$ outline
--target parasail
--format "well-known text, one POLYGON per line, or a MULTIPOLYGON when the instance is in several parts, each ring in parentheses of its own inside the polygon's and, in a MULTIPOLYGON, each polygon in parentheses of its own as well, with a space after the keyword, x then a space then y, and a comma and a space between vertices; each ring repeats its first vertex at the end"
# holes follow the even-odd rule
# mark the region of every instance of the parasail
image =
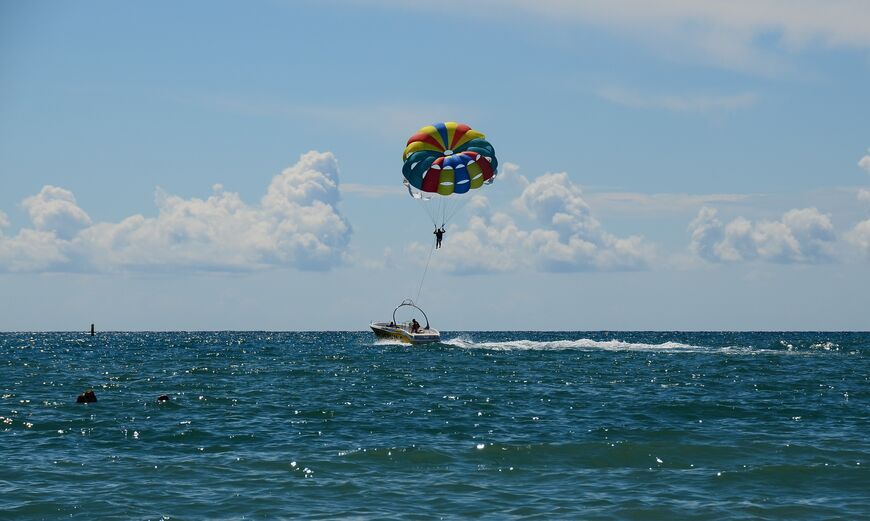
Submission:
POLYGON ((426 126, 410 137, 403 152, 403 167, 404 183, 412 197, 425 202, 434 201, 425 208, 434 224, 443 226, 467 200, 456 202, 455 196, 494 182, 498 164, 493 146, 485 139, 485 135, 462 123, 445 122, 426 126))

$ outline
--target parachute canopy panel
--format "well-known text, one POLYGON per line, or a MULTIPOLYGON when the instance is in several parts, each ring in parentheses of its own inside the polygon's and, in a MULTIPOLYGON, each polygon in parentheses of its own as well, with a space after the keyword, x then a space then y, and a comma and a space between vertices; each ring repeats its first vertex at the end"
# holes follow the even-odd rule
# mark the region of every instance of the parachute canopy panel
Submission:
POLYGON ((497 173, 497 161, 493 146, 485 139, 485 135, 462 123, 446 122, 426 126, 410 137, 403 153, 403 175, 411 186, 424 192, 435 193, 445 196, 465 193, 492 181, 497 173))

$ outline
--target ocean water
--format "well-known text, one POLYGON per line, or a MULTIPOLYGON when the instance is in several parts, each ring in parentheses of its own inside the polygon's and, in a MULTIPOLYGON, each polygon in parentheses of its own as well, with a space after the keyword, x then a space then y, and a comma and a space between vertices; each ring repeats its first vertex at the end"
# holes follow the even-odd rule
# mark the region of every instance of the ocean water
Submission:
POLYGON ((168 333, 0 333, 0 519, 438 519, 870 519, 870 333, 495 332, 445 333, 445 343, 414 347, 376 342, 370 333, 176 332, 168 333), (76 396, 91 387, 99 402, 76 405, 76 396), (155 401, 162 393, 172 397, 168 404, 155 401))

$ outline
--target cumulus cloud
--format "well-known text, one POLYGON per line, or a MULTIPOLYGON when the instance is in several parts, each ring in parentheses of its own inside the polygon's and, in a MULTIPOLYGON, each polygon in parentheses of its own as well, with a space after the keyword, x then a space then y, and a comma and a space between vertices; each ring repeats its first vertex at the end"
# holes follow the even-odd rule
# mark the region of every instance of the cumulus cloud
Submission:
POLYGON ((580 188, 572 182, 565 172, 544 175, 527 183, 513 206, 531 219, 539 226, 528 229, 520 225, 513 216, 505 212, 493 212, 484 196, 474 196, 467 211, 472 214, 465 228, 452 232, 439 257, 440 266, 447 271, 458 274, 513 271, 520 269, 534 269, 546 272, 569 272, 599 270, 632 270, 645 268, 653 255, 652 248, 639 237, 620 238, 606 232, 592 214, 590 209, 583 199, 580 188))
MULTIPOLYGON (((863 169, 869 174, 870 174, 870 154, 863 156, 860 160, 859 159, 858 166, 863 169)), ((870 152, 870 149, 868 149, 868 152, 870 152)))
POLYGON ((195 270, 251 270, 274 266, 289 266, 307 270, 327 270, 342 263, 353 230, 336 207, 340 199, 338 163, 332 153, 311 152, 303 155, 295 165, 275 176, 258 205, 248 205, 235 193, 225 191, 221 185, 214 185, 212 194, 206 199, 177 197, 158 189, 155 198, 157 217, 134 215, 116 223, 94 223, 76 203, 72 193, 61 188, 46 185, 38 195, 25 199, 22 205, 29 213, 33 227, 23 229, 14 237, 0 237, 0 271, 85 271, 190 269, 195 270))
POLYGON ((716 210, 704 206, 688 228, 691 233, 690 251, 705 259, 714 262, 735 262, 756 260, 783 263, 816 263, 832 260, 835 234, 829 215, 823 214, 814 208, 794 209, 784 213, 780 220, 754 222, 739 216, 725 225, 718 219, 716 210))
POLYGON ((23 208, 27 211, 36 230, 45 231, 52 231, 61 239, 70 239, 79 231, 91 225, 91 219, 77 204, 74 195, 69 191, 62 188, 46 185, 37 195, 26 198, 22 203, 23 208))
POLYGON ((867 219, 858 223, 855 227, 846 234, 846 240, 859 250, 858 251, 866 258, 870 260, 870 219, 867 219))
POLYGON ((68 264, 70 259, 66 251, 68 247, 68 242, 58 238, 55 233, 30 229, 23 229, 15 237, 5 237, 0 234, 0 271, 36 271, 53 270, 68 264))
POLYGON ((498 179, 500 184, 506 182, 514 184, 524 189, 529 183, 528 179, 520 173, 520 169, 519 165, 509 162, 504 162, 499 165, 498 179))
MULTIPOLYGON (((870 258, 870 219, 859 222, 852 230, 846 234, 847 241, 857 248, 863 256, 870 258)), ((864 203, 870 203, 870 190, 864 188, 860 188, 857 195, 858 200, 864 203)), ((862 157, 858 162, 858 166, 870 174, 870 154, 862 157)))

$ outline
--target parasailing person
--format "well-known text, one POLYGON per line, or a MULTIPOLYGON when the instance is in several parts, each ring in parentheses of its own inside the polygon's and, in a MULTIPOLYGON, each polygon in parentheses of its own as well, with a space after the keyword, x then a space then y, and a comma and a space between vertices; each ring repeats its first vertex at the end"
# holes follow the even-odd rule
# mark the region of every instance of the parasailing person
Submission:
POLYGON ((434 232, 432 233, 435 235, 436 239, 436 243, 435 247, 436 249, 440 249, 441 248, 443 236, 446 232, 443 226, 439 228, 436 228, 434 232))

